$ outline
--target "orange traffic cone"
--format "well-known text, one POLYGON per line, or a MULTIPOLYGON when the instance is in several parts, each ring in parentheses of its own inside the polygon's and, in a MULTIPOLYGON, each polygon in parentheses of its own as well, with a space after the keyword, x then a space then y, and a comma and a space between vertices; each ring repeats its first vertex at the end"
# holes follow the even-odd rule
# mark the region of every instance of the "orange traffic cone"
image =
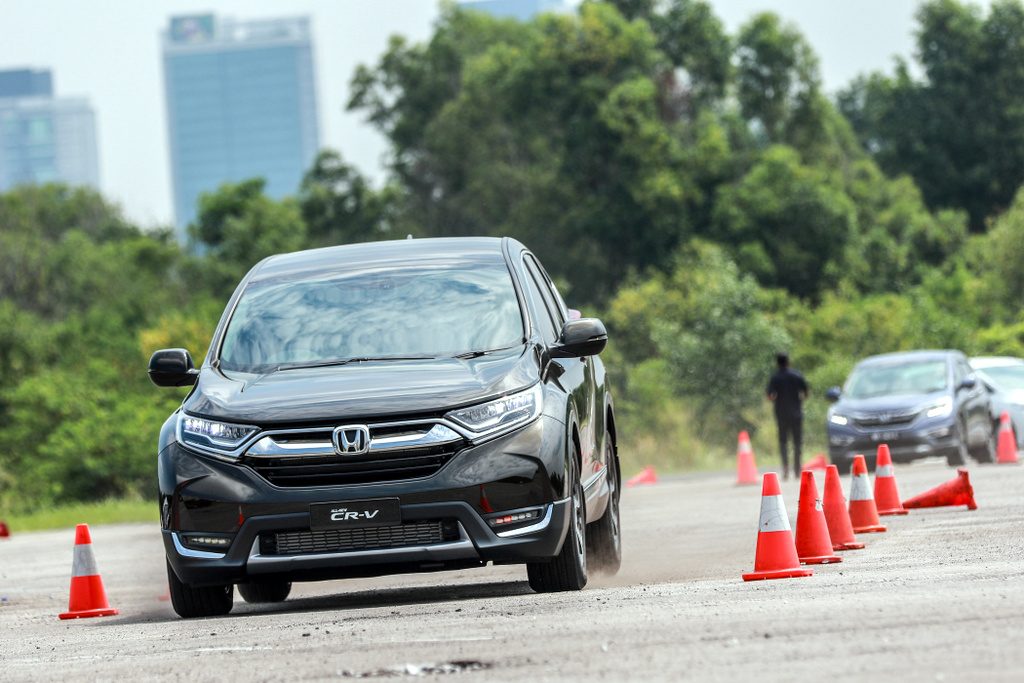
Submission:
POLYGON ((863 455, 857 454, 853 460, 849 514, 854 533, 886 532, 886 527, 881 525, 870 485, 865 459, 863 455))
POLYGON ((741 575, 744 581, 811 576, 814 572, 810 569, 801 568, 776 472, 764 473, 759 523, 759 530, 756 547, 754 572, 741 575))
POLYGON ((750 442, 748 432, 744 430, 739 433, 737 455, 737 476, 736 485, 743 485, 756 484, 758 480, 758 472, 756 467, 754 454, 750 442))
POLYGON ((969 480, 969 475, 966 469, 961 468, 957 470, 958 477, 910 499, 902 504, 907 508, 919 508, 966 505, 969 511, 977 509, 972 487, 969 480))
POLYGON ((90 532, 87 524, 79 524, 76 528, 76 532, 69 604, 69 611, 58 616, 61 620, 80 618, 116 615, 118 611, 109 606, 102 581, 92 552, 90 532))
POLYGON ((11 536, 9 528, 5 521, 0 521, 0 538, 8 538, 11 536))
POLYGON ((877 509, 879 515, 904 515, 909 513, 901 504, 888 445, 880 444, 877 451, 874 487, 874 496, 877 509))
POLYGON ((801 482, 796 529, 795 545, 800 562, 804 564, 821 564, 841 562, 842 558, 833 554, 833 547, 823 509, 822 499, 819 498, 813 471, 804 470, 801 474, 801 482))
POLYGON ((1000 424, 998 436, 997 455, 997 463, 1004 464, 1016 464, 1018 460, 1016 439, 1014 435, 1012 424, 1008 412, 1004 411, 1000 417, 1000 424))
POLYGON ((825 471, 828 465, 828 463, 824 454, 819 453, 809 460, 802 468, 803 471, 811 471, 818 470, 825 471))
POLYGON ((657 475, 653 467, 648 465, 644 468, 636 475, 627 481, 627 486, 632 487, 638 485, 649 485, 657 483, 658 480, 657 475))
POLYGON ((838 471, 836 465, 829 465, 826 470, 824 501, 824 513, 834 550, 839 551, 859 549, 865 548, 865 544, 856 541, 838 471))

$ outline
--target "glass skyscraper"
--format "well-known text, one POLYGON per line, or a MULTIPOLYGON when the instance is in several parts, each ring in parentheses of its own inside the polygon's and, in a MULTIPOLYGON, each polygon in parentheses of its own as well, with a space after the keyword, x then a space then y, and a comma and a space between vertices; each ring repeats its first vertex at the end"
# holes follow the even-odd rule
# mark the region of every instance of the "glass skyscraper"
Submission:
POLYGON ((499 18, 512 18, 522 21, 528 21, 538 14, 549 12, 561 13, 570 11, 571 7, 566 0, 464 0, 458 4, 463 8, 485 12, 499 18))
POLYGON ((99 187, 99 175, 94 113, 87 100, 80 98, 54 97, 52 76, 49 70, 20 69, 0 71, 0 191, 17 185, 53 182, 99 187))
POLYGON ((195 217, 200 193, 216 190, 219 185, 255 177, 265 178, 267 194, 276 198, 295 193, 303 176, 313 162, 319 146, 316 96, 309 20, 303 17, 240 21, 205 15, 173 17, 163 36, 163 60, 175 217, 180 239, 184 239, 185 228, 195 217))

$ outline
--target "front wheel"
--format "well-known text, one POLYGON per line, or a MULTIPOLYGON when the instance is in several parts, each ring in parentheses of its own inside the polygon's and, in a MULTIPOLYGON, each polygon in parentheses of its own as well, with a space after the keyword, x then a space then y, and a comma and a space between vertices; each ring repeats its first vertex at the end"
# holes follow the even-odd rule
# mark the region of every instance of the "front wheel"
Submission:
POLYGON ((998 433, 997 429, 990 432, 985 442, 972 451, 972 455, 977 462, 982 463, 995 463, 997 455, 997 435, 998 433))
POLYGON ((233 606, 233 586, 229 584, 220 586, 198 587, 180 581, 168 562, 167 569, 171 602, 173 608, 178 615, 186 619, 191 618, 215 616, 222 616, 228 614, 233 606))
POLYGON ((957 430, 957 442, 953 451, 949 452, 947 456, 947 462, 949 466, 957 467, 966 465, 968 456, 967 431, 963 423, 959 423, 957 430))
POLYGON ((529 584, 532 589, 539 593, 582 590, 587 582, 587 564, 585 520, 586 512, 582 486, 574 461, 570 475, 572 493, 569 500, 570 525, 559 554, 549 561, 527 562, 527 571, 529 584))
POLYGON ((618 461, 613 448, 610 435, 606 435, 606 456, 608 465, 606 473, 609 489, 609 497, 607 507, 601 518, 587 527, 586 533, 589 565, 597 572, 611 577, 618 573, 621 563, 620 485, 618 461))

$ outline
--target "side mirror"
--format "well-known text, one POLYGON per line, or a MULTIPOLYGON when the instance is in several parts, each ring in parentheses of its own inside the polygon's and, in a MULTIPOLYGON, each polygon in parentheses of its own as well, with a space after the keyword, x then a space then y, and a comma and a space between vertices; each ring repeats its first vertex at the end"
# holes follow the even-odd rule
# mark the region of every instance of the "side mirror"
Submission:
POLYGON ((199 371, 195 369, 192 357, 186 349, 177 348, 156 351, 151 357, 148 368, 148 376, 155 385, 165 387, 178 387, 194 385, 198 377, 199 371))
POLYGON ((971 390, 975 388, 977 384, 976 378, 972 375, 969 375, 962 380, 956 390, 971 390))
POLYGON ((597 318, 581 318, 577 320, 569 320, 564 324, 559 341, 550 349, 551 357, 556 358, 563 358, 584 357, 598 355, 605 348, 607 341, 607 334, 604 324, 597 318))
POLYGON ((838 386, 834 386, 825 391, 825 398, 830 402, 834 403, 840 400, 841 394, 841 388, 838 386))

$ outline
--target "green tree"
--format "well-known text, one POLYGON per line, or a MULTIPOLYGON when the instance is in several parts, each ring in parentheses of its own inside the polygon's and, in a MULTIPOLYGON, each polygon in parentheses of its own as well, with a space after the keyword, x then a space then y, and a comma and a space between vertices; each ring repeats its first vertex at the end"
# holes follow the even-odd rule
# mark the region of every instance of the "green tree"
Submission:
POLYGON ((715 236, 724 243, 732 245, 733 256, 744 270, 755 274, 761 283, 770 287, 782 287, 800 297, 813 298, 825 288, 827 275, 834 271, 843 249, 853 234, 855 223, 855 208, 845 193, 831 184, 823 171, 803 165, 794 150, 782 146, 770 148, 746 175, 735 183, 720 189, 714 210, 715 236))
POLYGON ((364 176, 344 161, 339 153, 332 150, 325 150, 320 153, 303 180, 298 198, 302 217, 307 229, 307 241, 312 246, 326 246, 380 239, 389 235, 389 212, 396 202, 392 188, 376 191, 364 176))
POLYGON ((898 62, 894 76, 873 75, 858 79, 838 97, 840 108, 852 123, 864 147, 874 155, 886 173, 911 175, 920 187, 928 205, 933 208, 951 207, 968 211, 972 230, 981 231, 987 219, 1005 209, 1024 180, 1024 7, 1019 0, 995 0, 986 16, 978 6, 951 0, 929 0, 918 9, 917 56, 924 78, 914 79, 908 66, 898 62))

